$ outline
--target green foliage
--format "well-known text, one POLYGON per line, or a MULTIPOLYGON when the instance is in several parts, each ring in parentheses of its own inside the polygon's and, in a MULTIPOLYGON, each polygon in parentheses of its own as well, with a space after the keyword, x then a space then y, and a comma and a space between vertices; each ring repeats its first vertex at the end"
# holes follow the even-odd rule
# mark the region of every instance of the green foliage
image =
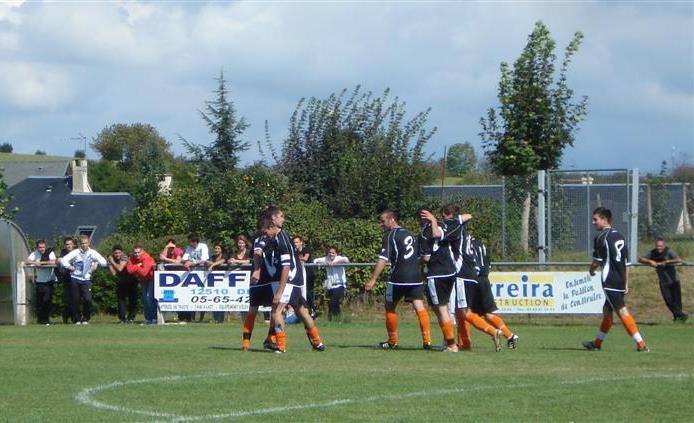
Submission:
POLYGON ((34 154, 36 155, 40 155, 45 156, 48 154, 45 151, 41 150, 36 150, 34 154))
POLYGON ((12 153, 13 151, 13 147, 11 143, 7 142, 0 144, 0 152, 3 153, 12 153))
POLYGON ((489 108, 486 118, 480 118, 485 153, 496 173, 503 175, 528 175, 539 169, 554 169, 559 165, 564 148, 573 145, 574 133, 586 113, 587 96, 576 103, 572 103, 573 91, 565 84, 568 65, 579 48, 583 35, 577 31, 565 51, 564 59, 555 82, 555 44, 547 27, 541 22, 537 22, 521 55, 511 69, 507 63, 502 63, 498 95, 500 105, 498 109, 489 108))
POLYGON ((239 154, 248 149, 249 143, 240 139, 249 125, 243 117, 237 118, 234 103, 228 98, 229 94, 223 72, 217 77, 218 87, 215 91, 216 99, 212 101, 206 101, 205 111, 198 111, 215 138, 210 146, 197 145, 181 138, 188 150, 193 156, 194 162, 200 166, 200 171, 204 174, 213 176, 217 174, 236 169, 239 161, 239 154))
POLYGON ((129 172, 121 168, 117 161, 98 160, 96 161, 89 161, 88 165, 89 171, 89 179, 90 185, 95 192, 132 192, 137 184, 137 175, 133 172, 129 172))
POLYGON ((449 148, 446 159, 446 168, 450 176, 461 176, 474 173, 477 165, 477 158, 474 148, 470 143, 466 142, 467 143, 456 143, 449 148))
POLYGON ((76 150, 74 153, 73 157, 76 158, 86 158, 86 154, 84 150, 76 150))
POLYGON ((9 220, 13 220, 15 210, 5 210, 10 200, 7 194, 7 186, 5 182, 0 171, 0 218, 4 218, 9 220))
POLYGON ((90 145, 95 150, 100 153, 103 160, 116 161, 123 170, 140 172, 151 154, 150 150, 155 149, 157 157, 168 163, 173 159, 170 149, 171 144, 162 137, 154 127, 148 124, 136 123, 134 124, 115 124, 101 130, 90 145))
POLYGON ((339 95, 333 94, 323 100, 314 98, 300 100, 290 120, 289 135, 284 141, 279 165, 294 187, 310 198, 325 204, 337 218, 371 217, 380 209, 388 207, 404 212, 412 211, 414 202, 422 196, 420 186, 432 179, 424 158, 424 146, 436 130, 425 129, 430 110, 418 113, 410 121, 405 120, 405 104, 397 98, 390 99, 388 90, 380 97, 374 97, 371 92, 362 93, 358 85, 349 97, 344 89, 339 95))

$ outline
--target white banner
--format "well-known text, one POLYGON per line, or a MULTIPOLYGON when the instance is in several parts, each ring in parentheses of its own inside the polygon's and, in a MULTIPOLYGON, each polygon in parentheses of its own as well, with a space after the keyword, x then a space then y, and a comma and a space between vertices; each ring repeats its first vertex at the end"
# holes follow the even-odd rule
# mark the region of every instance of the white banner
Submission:
POLYGON ((499 313, 561 314, 586 314, 601 313, 605 298, 599 274, 592 277, 586 272, 492 272, 489 277, 499 313))
POLYGON ((161 311, 249 311, 249 295, 250 271, 235 270, 231 271, 156 271, 154 278, 154 294, 158 302, 161 311))

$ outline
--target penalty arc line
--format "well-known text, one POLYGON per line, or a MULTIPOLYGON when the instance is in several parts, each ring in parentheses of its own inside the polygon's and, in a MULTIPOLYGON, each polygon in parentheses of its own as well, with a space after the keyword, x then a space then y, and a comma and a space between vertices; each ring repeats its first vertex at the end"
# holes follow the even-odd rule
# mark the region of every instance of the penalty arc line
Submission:
MULTIPOLYGON (((190 421, 228 419, 259 415, 271 414, 317 408, 327 408, 346 405, 387 400, 397 400, 420 397, 446 395, 500 389, 513 389, 534 388, 540 386, 566 386, 586 384, 598 382, 614 382, 647 379, 661 379, 665 378, 680 379, 691 379, 694 375, 690 374, 659 374, 635 376, 593 378, 543 383, 527 383, 496 385, 473 386, 434 390, 430 391, 419 391, 400 394, 380 395, 362 398, 342 399, 328 401, 324 402, 274 407, 243 411, 237 411, 221 414, 215 414, 195 416, 186 416, 156 411, 140 410, 108 404, 93 399, 92 395, 99 392, 129 385, 148 383, 169 382, 197 378, 235 376, 239 377, 240 373, 221 373, 217 374, 206 374, 186 376, 172 376, 116 382, 83 389, 75 398, 78 402, 95 408, 123 413, 134 414, 162 419, 174 422, 186 422, 190 421)), ((277 373, 269 371, 259 371, 240 374, 254 374, 277 373)))

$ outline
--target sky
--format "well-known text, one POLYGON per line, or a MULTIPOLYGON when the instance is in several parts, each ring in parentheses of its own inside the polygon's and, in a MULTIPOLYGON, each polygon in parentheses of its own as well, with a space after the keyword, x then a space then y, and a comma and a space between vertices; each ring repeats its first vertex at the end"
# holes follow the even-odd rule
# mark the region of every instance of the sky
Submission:
MULTIPOLYGON (((430 107, 429 127, 439 128, 425 149, 435 158, 440 158, 445 146, 468 141, 482 154, 479 118, 496 105, 500 62, 513 62, 519 56, 536 21, 543 20, 556 40, 558 59, 576 31, 581 31, 585 38, 569 69, 568 83, 577 96, 588 96, 588 113, 576 136, 574 146, 566 149, 561 169, 639 168, 644 172, 658 172, 664 159, 668 165, 694 161, 694 2, 492 1, 486 2, 254 1, 244 2, 0 1, 0 142, 11 142, 15 152, 32 154, 39 149, 53 155, 70 155, 91 141, 103 128, 116 123, 146 123, 155 126, 179 154, 185 151, 179 136, 197 144, 209 144, 213 138, 198 113, 214 96, 215 80, 223 69, 237 112, 251 125, 243 137, 253 146, 241 156, 245 164, 260 159, 256 141, 264 139, 264 123, 267 119, 273 144, 280 149, 292 113, 300 98, 322 98, 358 85, 379 95, 387 88, 406 104, 409 117, 430 107)), ((99 154, 88 148, 87 157, 97 159, 99 154)))

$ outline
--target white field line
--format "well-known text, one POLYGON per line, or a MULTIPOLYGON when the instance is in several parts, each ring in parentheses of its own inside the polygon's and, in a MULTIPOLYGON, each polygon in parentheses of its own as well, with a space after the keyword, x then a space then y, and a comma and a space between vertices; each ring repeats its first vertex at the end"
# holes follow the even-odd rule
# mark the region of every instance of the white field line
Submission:
POLYGON ((491 390, 517 389, 556 386, 566 386, 586 384, 601 382, 612 382, 647 379, 668 379, 678 380, 694 378, 693 374, 658 374, 617 377, 602 377, 551 382, 472 386, 426 391, 419 391, 401 394, 379 395, 362 398, 339 399, 323 402, 264 408, 244 411, 233 411, 228 413, 193 416, 187 416, 155 411, 133 409, 109 404, 93 399, 92 395, 108 390, 130 385, 169 382, 198 378, 236 376, 250 374, 277 373, 277 371, 266 371, 253 372, 206 374, 183 376, 172 376, 115 382, 83 389, 76 395, 75 399, 82 404, 99 409, 122 413, 133 414, 155 418, 173 422, 183 422, 205 420, 231 419, 255 415, 262 415, 317 408, 327 408, 346 405, 380 401, 397 400, 419 397, 435 396, 491 390))

